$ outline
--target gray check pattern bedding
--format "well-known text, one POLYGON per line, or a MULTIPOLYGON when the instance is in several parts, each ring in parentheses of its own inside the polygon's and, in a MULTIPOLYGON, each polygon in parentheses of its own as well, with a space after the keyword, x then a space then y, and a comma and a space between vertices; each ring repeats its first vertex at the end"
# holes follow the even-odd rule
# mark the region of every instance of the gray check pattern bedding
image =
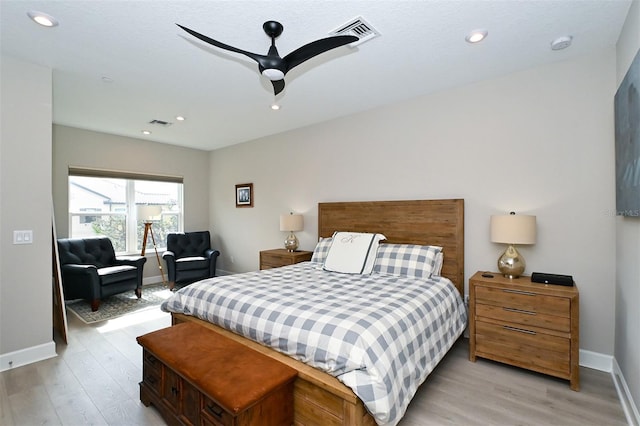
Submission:
POLYGON ((360 398, 379 425, 395 425, 400 421, 417 389, 465 329, 467 318, 466 309, 458 291, 447 278, 434 277, 428 281, 380 274, 362 275, 335 273, 322 270, 322 263, 303 262, 298 264, 261 271, 211 278, 186 286, 161 305, 163 311, 183 313, 203 319, 270 347, 337 377, 360 398))

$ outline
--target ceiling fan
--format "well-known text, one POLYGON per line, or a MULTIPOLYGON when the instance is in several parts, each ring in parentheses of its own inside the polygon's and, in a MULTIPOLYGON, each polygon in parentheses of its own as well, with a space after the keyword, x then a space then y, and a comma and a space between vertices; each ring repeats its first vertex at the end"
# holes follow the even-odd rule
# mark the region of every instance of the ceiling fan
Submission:
POLYGON ((267 36, 271 38, 271 45, 266 55, 257 54, 236 48, 217 41, 181 25, 177 24, 180 28, 197 38, 216 47, 245 55, 257 62, 259 71, 272 82, 275 96, 284 90, 285 84, 284 77, 288 71, 306 61, 318 55, 330 50, 359 40, 357 36, 346 35, 334 36, 316 40, 301 47, 288 54, 283 58, 279 55, 275 44, 275 40, 283 31, 283 26, 279 22, 273 21, 268 21, 263 24, 263 29, 267 36))

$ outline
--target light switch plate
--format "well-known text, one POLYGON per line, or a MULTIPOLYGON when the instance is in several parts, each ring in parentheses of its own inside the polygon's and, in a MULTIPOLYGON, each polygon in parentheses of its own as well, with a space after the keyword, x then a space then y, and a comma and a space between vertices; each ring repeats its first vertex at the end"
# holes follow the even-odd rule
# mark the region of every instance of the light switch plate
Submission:
POLYGON ((33 240, 33 231, 31 230, 14 230, 13 233, 13 244, 32 244, 33 240))

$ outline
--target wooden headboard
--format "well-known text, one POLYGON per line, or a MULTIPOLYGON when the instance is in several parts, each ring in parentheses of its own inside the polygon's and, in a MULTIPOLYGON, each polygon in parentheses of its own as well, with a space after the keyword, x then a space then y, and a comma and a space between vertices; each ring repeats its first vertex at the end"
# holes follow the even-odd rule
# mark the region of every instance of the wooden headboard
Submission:
POLYGON ((445 199, 441 200, 381 201, 357 202, 334 202, 318 204, 318 237, 331 237, 335 231, 383 233, 387 238, 383 243, 399 243, 442 246, 444 255, 442 275, 450 279, 458 289, 461 295, 464 295, 464 199, 445 199))

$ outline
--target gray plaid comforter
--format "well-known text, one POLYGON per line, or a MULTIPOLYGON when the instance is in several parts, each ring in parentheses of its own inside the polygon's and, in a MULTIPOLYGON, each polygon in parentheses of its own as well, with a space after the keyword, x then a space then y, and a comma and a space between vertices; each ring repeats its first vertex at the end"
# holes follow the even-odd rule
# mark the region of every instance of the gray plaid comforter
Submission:
POLYGON ((306 262, 285 267, 207 279, 183 288, 162 304, 162 310, 195 316, 268 346, 337 377, 360 398, 379 425, 395 425, 400 421, 417 389, 465 329, 467 318, 465 306, 458 292, 447 278, 435 277, 428 281, 385 275, 351 275, 324 271, 321 264, 306 262))

